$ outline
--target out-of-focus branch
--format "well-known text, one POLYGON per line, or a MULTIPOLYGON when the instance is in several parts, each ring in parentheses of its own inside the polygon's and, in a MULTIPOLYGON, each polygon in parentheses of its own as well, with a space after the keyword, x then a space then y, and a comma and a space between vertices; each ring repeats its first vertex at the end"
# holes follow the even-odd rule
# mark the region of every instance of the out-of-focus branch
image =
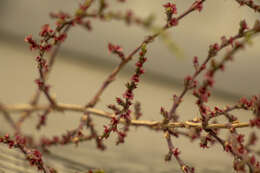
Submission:
POLYGON ((260 12, 260 5, 258 5, 253 1, 255 0, 236 0, 236 2, 238 2, 241 6, 245 5, 254 10, 257 12, 260 12))

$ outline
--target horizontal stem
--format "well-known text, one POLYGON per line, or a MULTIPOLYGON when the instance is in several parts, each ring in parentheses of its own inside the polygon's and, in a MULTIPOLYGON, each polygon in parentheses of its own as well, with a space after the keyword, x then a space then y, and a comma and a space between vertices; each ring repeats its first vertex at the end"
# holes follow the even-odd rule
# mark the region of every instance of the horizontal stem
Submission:
MULTIPOLYGON (((189 121, 181 122, 172 122, 167 124, 163 124, 163 123, 159 121, 137 120, 131 120, 131 125, 134 126, 141 126, 158 129, 171 128, 192 128, 190 127, 198 128, 202 128, 202 124, 199 122, 193 122, 189 121)), ((55 107, 52 107, 53 110, 60 111, 86 112, 105 118, 111 119, 116 115, 105 111, 93 108, 87 108, 84 106, 72 104, 57 103, 55 107)), ((42 111, 50 108, 49 105, 37 105, 33 106, 29 104, 16 104, 14 105, 2 105, 1 109, 5 110, 7 112, 13 113, 29 111, 33 112, 34 111, 42 111)), ((233 123, 227 123, 219 124, 213 123, 208 125, 206 128, 211 129, 218 129, 223 128, 221 129, 239 128, 250 127, 250 124, 247 122, 239 123, 241 122, 237 122, 233 123)), ((124 119, 120 119, 120 123, 126 123, 124 119)))

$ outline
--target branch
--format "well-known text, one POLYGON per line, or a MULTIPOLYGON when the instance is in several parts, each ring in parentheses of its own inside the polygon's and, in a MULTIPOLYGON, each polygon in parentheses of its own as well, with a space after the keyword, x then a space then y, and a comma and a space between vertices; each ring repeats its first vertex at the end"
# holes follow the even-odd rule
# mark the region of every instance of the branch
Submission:
MULTIPOLYGON (((98 102, 98 101, 100 97, 104 91, 108 86, 115 78, 116 76, 119 72, 132 58, 141 48, 143 44, 149 45, 148 44, 150 43, 156 38, 163 32, 173 27, 167 23, 165 26, 160 29, 160 31, 152 35, 147 37, 144 41, 140 42, 142 43, 132 51, 112 72, 106 79, 103 83, 102 85, 90 102, 86 105, 92 107, 98 102)), ((205 0, 201 0, 197 1, 189 8, 177 17, 176 20, 177 23, 186 16, 198 8, 197 6, 198 4, 202 4, 205 0)))
POLYGON ((253 0, 236 0, 236 2, 238 2, 241 6, 246 5, 250 8, 254 10, 256 11, 254 12, 260 12, 260 5, 255 4, 253 0))
MULTIPOLYGON (((193 127, 198 128, 202 128, 202 124, 199 122, 186 121, 184 122, 172 122, 165 125, 162 122, 158 121, 136 120, 131 120, 131 125, 134 126, 142 126, 156 129, 171 128, 189 128, 193 127)), ((111 113, 101 110, 93 108, 85 108, 85 106, 78 105, 72 104, 57 103, 56 107, 51 110, 57 111, 64 112, 62 111, 83 112, 87 112, 104 118, 111 119, 116 116, 115 114, 111 113)), ((2 111, 4 110, 8 112, 13 112, 13 113, 29 111, 33 112, 36 111, 42 111, 46 110, 50 108, 49 105, 37 105, 33 106, 29 104, 19 104, 15 105, 3 105, 0 109, 2 111)), ((235 123, 217 124, 213 123, 208 125, 206 128, 209 129, 222 129, 239 128, 250 127, 250 123, 246 122, 233 122, 235 123)), ((120 119, 120 123, 124 124, 127 122, 123 119, 120 119)))

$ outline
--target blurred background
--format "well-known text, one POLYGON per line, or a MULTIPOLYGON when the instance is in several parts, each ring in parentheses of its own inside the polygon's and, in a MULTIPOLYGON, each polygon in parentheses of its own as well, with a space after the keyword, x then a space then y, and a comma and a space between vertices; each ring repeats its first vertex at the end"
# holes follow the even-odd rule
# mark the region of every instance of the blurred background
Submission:
MULTIPOLYGON (((259 14, 245 7, 241 7, 233 0, 221 0, 217 1, 207 1, 204 5, 202 12, 194 12, 181 21, 177 27, 168 32, 167 39, 157 39, 148 48, 148 61, 145 65, 146 73, 142 79, 142 83, 136 92, 136 99, 142 102, 142 109, 145 115, 142 119, 161 120, 159 113, 161 105, 170 108, 172 101, 172 94, 180 94, 183 84, 183 78, 193 72, 192 62, 193 56, 198 56, 201 62, 207 55, 209 45, 219 41, 222 35, 229 37, 237 33, 240 21, 245 19, 250 27, 254 24, 255 19, 259 19, 259 14)), ((58 101, 84 105, 90 99, 106 77, 119 62, 118 58, 108 53, 107 46, 109 42, 122 46, 125 54, 129 54, 144 38, 153 32, 139 26, 134 25, 128 26, 122 21, 101 22, 93 20, 92 24, 93 30, 89 32, 82 28, 76 27, 71 30, 65 43, 63 44, 50 78, 51 91, 56 94, 58 101)), ((76 10, 80 1, 60 0, 21 0, 17 1, 7 0, 0 0, 0 76, 2 80, 0 87, 0 101, 5 104, 28 103, 36 88, 34 81, 37 76, 37 68, 34 59, 36 52, 31 52, 23 39, 31 33, 37 40, 41 25, 49 23, 52 27, 55 21, 49 18, 49 13, 61 11, 72 13, 76 10)), ((131 132, 125 144, 115 148, 113 139, 107 142, 112 145, 107 152, 102 153, 93 149, 96 145, 87 143, 80 146, 76 151, 73 146, 61 148, 53 148, 55 152, 68 159, 68 154, 72 160, 83 164, 87 163, 93 167, 100 167, 113 172, 158 172, 171 172, 179 168, 174 161, 166 164, 162 160, 167 150, 166 144, 161 134, 154 133, 140 128, 131 132)), ((259 75, 259 64, 260 38, 254 38, 252 46, 247 46, 246 50, 236 55, 233 62, 227 64, 225 71, 216 74, 216 84, 209 105, 224 106, 228 104, 233 104, 242 96, 249 96, 259 93, 260 84, 259 75)), ((182 150, 183 157, 203 172, 224 172, 232 167, 232 158, 223 153, 220 146, 207 150, 201 154, 199 144, 193 145, 186 139, 176 141, 176 145, 182 150), (207 165, 212 162, 216 163, 209 168, 207 165), (200 153, 200 159, 196 158, 200 153)), ((164 10, 162 6, 165 2, 152 0, 132 0, 126 3, 109 2, 111 6, 110 10, 117 12, 132 9, 135 15, 144 18, 154 15, 154 26, 162 26, 165 22, 164 10)), ((129 80, 129 74, 133 73, 133 61, 119 74, 117 79, 105 92, 97 108, 107 110, 106 105, 114 102, 114 98, 121 95, 125 89, 124 84, 129 80)), ((49 119, 49 127, 42 130, 40 135, 55 135, 63 133, 68 129, 75 127, 79 120, 80 116, 70 116, 75 113, 54 113, 53 119, 49 119), (57 126, 58 121, 62 122, 57 126)), ((195 99, 189 94, 178 111, 184 121, 197 115, 198 111, 194 105, 195 99)), ((193 1, 180 1, 176 1, 179 14, 188 8, 193 1)), ((24 127, 25 132, 32 134, 37 134, 31 131, 37 121, 37 117, 32 117, 29 124, 24 127)), ((5 131, 9 130, 6 124, 0 121, 1 126, 5 131)), ((103 120, 96 119, 101 129, 103 120)), ((224 53, 220 53, 217 58, 221 59, 224 53)), ((47 103, 43 98, 41 103, 47 103)), ((59 167, 65 166, 59 163, 59 167)), ((0 163, 0 173, 2 168, 0 163)))
MULTIPOLYGON (((169 37, 177 46, 182 54, 181 57, 176 56, 161 41, 157 41, 151 45, 150 56, 150 60, 146 68, 148 72, 157 76, 162 80, 172 81, 182 84, 183 77, 192 72, 191 63, 192 56, 198 56, 201 62, 207 54, 209 45, 220 41, 220 37, 224 35, 229 37, 237 33, 239 23, 242 19, 246 20, 251 27, 255 20, 259 18, 259 14, 254 12, 246 7, 241 7, 234 1, 221 0, 223 1, 207 2, 202 13, 196 12, 190 15, 176 28, 170 32, 169 37)), ((78 56, 73 56, 73 59, 83 59, 87 61, 93 61, 98 64, 107 65, 118 63, 118 59, 108 54, 107 47, 108 42, 121 45, 123 47, 126 54, 128 53, 150 33, 146 30, 134 25, 129 27, 123 22, 100 22, 92 21, 93 30, 89 34, 81 28, 77 28, 73 29, 66 44, 63 47, 66 52, 77 53, 78 56)), ((23 38, 29 34, 37 38, 41 26, 46 23, 51 24, 55 22, 49 18, 49 12, 57 12, 61 10, 67 12, 73 12, 77 7, 80 1, 58 0, 55 1, 47 0, 43 2, 39 1, 27 0, 15 1, 1 0, 0 20, 1 40, 13 38, 18 46, 24 45, 23 38)), ((226 72, 218 74, 216 88, 217 90, 236 95, 252 95, 259 91, 259 80, 255 80, 255 76, 258 72, 259 62, 259 46, 257 38, 253 45, 244 52, 237 55, 234 62, 228 64, 226 72)), ((163 25, 165 21, 164 9, 162 7, 163 2, 143 0, 144 1, 132 0, 125 4, 112 2, 110 6, 113 11, 119 11, 123 12, 127 9, 133 9, 135 15, 145 18, 152 14, 155 16, 155 24, 159 26, 163 25)), ((192 1, 176 1, 179 14, 190 5, 192 1)))

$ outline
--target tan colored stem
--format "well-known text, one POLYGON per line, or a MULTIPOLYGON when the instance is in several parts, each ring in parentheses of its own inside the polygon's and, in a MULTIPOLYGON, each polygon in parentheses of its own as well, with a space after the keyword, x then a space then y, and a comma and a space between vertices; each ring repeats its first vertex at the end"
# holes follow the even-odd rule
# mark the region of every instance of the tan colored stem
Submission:
MULTIPOLYGON (((181 122, 174 122, 166 124, 163 124, 163 123, 159 121, 137 120, 131 120, 131 125, 134 126, 142 126, 146 127, 159 129, 170 128, 192 128, 190 127, 198 128, 202 128, 202 124, 199 122, 193 122, 189 121, 181 122)), ((101 117, 110 119, 116 115, 105 111, 93 108, 85 108, 85 106, 78 105, 72 104, 57 103, 56 107, 52 107, 52 110, 61 111, 85 112, 89 112, 90 113, 101 117)), ((1 109, 5 110, 7 112, 13 113, 29 111, 33 112, 34 111, 42 111, 50 108, 49 105, 37 105, 33 106, 29 104, 17 104, 15 105, 2 105, 1 109)), ((213 123, 208 125, 207 128, 212 129, 218 129, 223 128, 221 129, 239 128, 250 127, 250 124, 247 122, 237 122, 233 123, 229 123, 217 124, 213 123)), ((121 118, 120 123, 124 123, 126 122, 122 119, 121 118)))

